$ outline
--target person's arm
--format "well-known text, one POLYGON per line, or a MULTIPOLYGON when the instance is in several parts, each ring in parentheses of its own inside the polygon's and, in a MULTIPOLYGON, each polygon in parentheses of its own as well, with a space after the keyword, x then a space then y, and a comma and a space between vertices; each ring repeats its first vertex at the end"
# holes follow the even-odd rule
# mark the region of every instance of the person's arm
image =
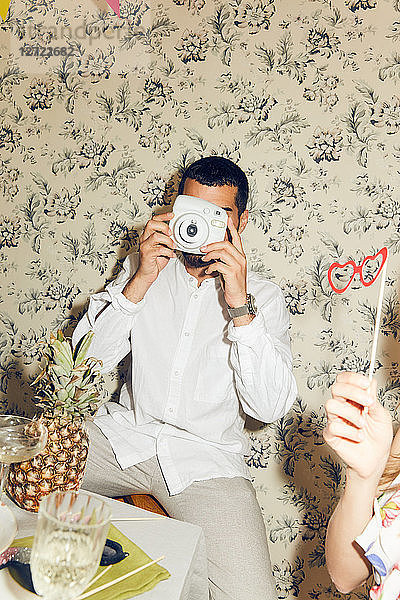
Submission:
POLYGON ((355 540, 363 531, 373 515, 373 503, 377 494, 378 484, 388 459, 393 433, 390 413, 376 400, 376 380, 372 382, 370 391, 368 377, 353 373, 340 373, 332 389, 332 397, 326 402, 327 425, 324 431, 324 439, 347 465, 345 490, 329 522, 325 545, 327 567, 333 582, 341 593, 349 593, 363 583, 371 573, 371 567, 362 550, 355 540), (367 412, 363 415, 363 406, 368 406, 367 412))
POLYGON ((238 327, 232 320, 228 327, 228 337, 232 342, 230 358, 234 372, 236 388, 238 392, 242 407, 245 413, 254 418, 264 422, 274 422, 288 412, 296 398, 297 388, 292 369, 292 361, 288 331, 289 325, 289 318, 282 292, 277 287, 274 296, 258 308, 258 313, 249 324, 238 327))
POLYGON ((327 568, 333 582, 340 593, 349 593, 364 583, 372 573, 371 564, 364 556, 364 552, 354 540, 366 527, 373 515, 373 505, 376 494, 378 482, 375 477, 368 481, 359 478, 349 471, 346 475, 346 483, 344 492, 328 524, 325 548, 327 568))
MULTIPOLYGON (((257 316, 249 315, 233 319, 228 325, 228 338, 232 341, 231 362, 234 372, 236 387, 244 412, 253 418, 266 422, 271 422, 280 418, 289 410, 296 398, 297 388, 292 371, 292 360, 288 333, 289 319, 282 292, 276 286, 276 294, 263 300, 255 298, 259 307, 257 316)), ((233 223, 232 219, 228 216, 228 227, 233 242, 226 241, 213 243, 201 248, 205 252, 204 261, 215 261, 204 271, 208 274, 219 271, 222 281, 225 300, 228 306, 233 308, 242 306, 246 303, 247 291, 247 262, 240 236, 233 223)))
POLYGON ((102 371, 107 372, 116 366, 131 349, 131 331, 135 320, 145 302, 145 294, 174 255, 174 243, 171 237, 168 222, 173 216, 173 212, 160 215, 156 215, 148 222, 140 238, 139 255, 135 259, 135 255, 129 255, 124 262, 123 268, 117 279, 106 287, 105 291, 94 295, 90 299, 88 311, 79 322, 73 334, 72 340, 74 345, 90 330, 95 332, 87 355, 100 359, 103 363, 102 371))
POLYGON ((125 286, 135 272, 137 265, 137 256, 131 254, 124 260, 123 268, 117 279, 107 286, 104 291, 90 296, 88 310, 78 323, 72 335, 72 340, 74 347, 88 331, 93 331, 94 335, 87 355, 102 360, 102 372, 106 373, 113 369, 124 357, 130 350, 130 334, 135 316, 139 313, 144 301, 135 304, 127 299, 122 293, 125 286))

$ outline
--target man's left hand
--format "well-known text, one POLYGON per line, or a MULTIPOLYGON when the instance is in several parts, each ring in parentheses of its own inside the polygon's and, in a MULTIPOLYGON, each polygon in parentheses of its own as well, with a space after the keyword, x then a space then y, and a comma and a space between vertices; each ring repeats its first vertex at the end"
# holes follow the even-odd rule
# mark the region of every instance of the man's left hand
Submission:
POLYGON ((228 218, 228 228, 231 234, 232 242, 225 240, 221 242, 216 242, 200 248, 207 253, 203 257, 203 261, 215 260, 216 262, 208 266, 205 273, 210 274, 216 271, 220 273, 222 279, 225 299, 229 307, 236 308, 246 304, 247 294, 246 282, 247 268, 247 262, 240 236, 230 216, 228 218))

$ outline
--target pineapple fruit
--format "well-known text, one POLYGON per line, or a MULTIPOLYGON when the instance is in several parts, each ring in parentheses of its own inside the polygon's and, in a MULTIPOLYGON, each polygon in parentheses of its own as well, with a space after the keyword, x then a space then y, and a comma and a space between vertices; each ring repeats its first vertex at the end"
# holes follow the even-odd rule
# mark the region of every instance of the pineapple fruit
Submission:
POLYGON ((89 441, 85 426, 85 419, 94 415, 99 405, 100 361, 94 358, 85 358, 94 333, 90 332, 73 348, 70 340, 65 337, 59 329, 56 336, 50 334, 50 341, 45 344, 42 352, 46 361, 44 369, 32 384, 36 391, 34 402, 43 411, 41 416, 48 430, 48 438, 46 446, 42 453, 29 460, 11 465, 8 480, 8 492, 20 507, 34 512, 38 511, 39 501, 50 492, 57 490, 78 490, 82 480, 88 452, 89 441))

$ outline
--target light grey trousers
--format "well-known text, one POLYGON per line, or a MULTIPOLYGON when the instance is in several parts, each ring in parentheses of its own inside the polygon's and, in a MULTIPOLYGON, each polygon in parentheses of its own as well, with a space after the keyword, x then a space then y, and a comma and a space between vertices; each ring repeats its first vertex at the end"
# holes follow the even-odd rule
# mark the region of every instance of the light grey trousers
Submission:
POLYGON ((204 481, 195 482, 179 494, 170 496, 156 458, 149 459, 132 467, 122 470, 118 464, 109 442, 95 424, 89 422, 90 449, 82 487, 87 490, 110 497, 144 493, 152 494, 164 507, 171 517, 200 526, 205 534, 208 565, 209 589, 209 600, 276 600, 276 592, 272 574, 265 528, 260 508, 256 498, 254 489, 249 481, 241 477, 212 479, 204 481))

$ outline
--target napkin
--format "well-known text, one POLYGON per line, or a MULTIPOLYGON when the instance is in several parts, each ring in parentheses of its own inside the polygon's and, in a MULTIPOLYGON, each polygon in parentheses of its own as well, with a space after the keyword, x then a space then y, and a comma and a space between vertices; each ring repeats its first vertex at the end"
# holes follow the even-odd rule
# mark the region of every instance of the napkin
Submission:
MULTIPOLYGON (((92 600, 127 600, 135 596, 151 590, 161 581, 170 577, 170 573, 164 568, 155 564, 132 576, 108 588, 89 597, 92 600)), ((130 555, 120 562, 113 565, 108 572, 91 586, 85 589, 85 593, 117 578, 153 560, 142 550, 113 525, 111 524, 107 537, 121 544, 124 551, 130 555)), ((14 540, 12 546, 25 546, 32 547, 33 540, 33 536, 14 540)), ((99 567, 96 575, 102 572, 107 567, 99 567)))

